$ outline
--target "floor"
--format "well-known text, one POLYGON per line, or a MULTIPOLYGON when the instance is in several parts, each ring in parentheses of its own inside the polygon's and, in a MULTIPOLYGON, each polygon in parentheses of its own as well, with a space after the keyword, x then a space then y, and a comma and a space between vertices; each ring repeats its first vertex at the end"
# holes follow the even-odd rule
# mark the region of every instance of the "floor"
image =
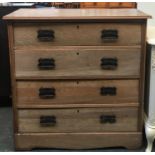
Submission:
MULTIPOLYGON (((9 107, 0 107, 0 125, 1 123, 0 128, 0 152, 12 152, 14 151, 13 140, 13 131, 12 126, 13 128, 12 121, 12 109, 9 107)), ((88 151, 95 152, 93 151, 98 152, 128 152, 126 151, 130 151, 128 150, 123 148, 105 148, 107 149, 102 149, 86 150, 77 150, 80 151, 88 151)), ((32 150, 36 152, 39 151, 39 152, 43 151, 48 152, 57 151, 55 152, 62 151, 60 152, 65 151, 71 151, 69 150, 65 150, 59 149, 61 150, 55 149, 51 149, 45 150, 46 149, 42 150, 32 150)), ((145 145, 144 147, 138 150, 129 150, 131 151, 138 152, 143 152, 145 149, 145 145)), ((154 147, 153 152, 155 152, 155 144, 154 147)))
POLYGON ((4 108, 0 107, 0 125, 1 123, 0 128, 0 151, 12 151, 14 150, 13 143, 13 138, 12 123, 12 112, 11 108, 4 108))

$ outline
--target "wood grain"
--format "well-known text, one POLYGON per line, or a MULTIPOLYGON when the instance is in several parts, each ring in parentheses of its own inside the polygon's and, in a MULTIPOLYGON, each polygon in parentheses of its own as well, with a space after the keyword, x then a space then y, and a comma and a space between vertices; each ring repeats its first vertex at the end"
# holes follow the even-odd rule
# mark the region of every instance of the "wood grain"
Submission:
POLYGON ((42 81, 38 82, 28 81, 21 81, 17 82, 17 104, 20 105, 40 105, 44 106, 49 105, 49 106, 54 104, 58 105, 69 104, 109 104, 138 103, 139 101, 138 95, 139 93, 139 81, 137 80, 88 80, 90 81, 84 80, 85 81, 77 80, 70 80, 68 81, 42 81), (55 97, 50 99, 43 99, 39 97, 39 89, 42 88, 55 88, 55 97), (116 87, 116 95, 112 96, 107 95, 107 96, 100 95, 101 87, 116 87))
POLYGON ((140 85, 139 84, 140 88, 139 87, 140 91, 140 99, 141 105, 140 103, 139 118, 139 127, 141 130, 142 131, 143 131, 144 121, 144 98, 145 82, 146 78, 145 80, 146 69, 145 67, 146 65, 146 36, 145 38, 146 34, 147 26, 147 21, 145 21, 142 25, 141 32, 143 37, 142 38, 142 45, 141 43, 142 48, 141 63, 141 70, 140 68, 141 72, 140 70, 141 74, 140 85))
POLYGON ((146 21, 149 16, 137 10, 133 9, 120 10, 116 9, 72 9, 22 9, 3 17, 8 22, 9 42, 12 83, 13 98, 14 120, 14 132, 16 149, 31 149, 35 147, 79 149, 85 149, 105 147, 122 146, 129 148, 136 148, 140 146, 142 142, 143 108, 143 104, 145 69, 145 55, 146 21), (57 65, 54 73, 45 71, 44 73, 36 69, 36 59, 46 56, 55 57, 57 65), (119 58, 119 65, 116 71, 106 71, 102 72, 98 69, 100 56, 114 56, 119 58), (39 122, 39 115, 54 114, 57 118, 57 122, 59 126, 55 126, 55 128, 42 128, 38 126, 39 122), (41 29, 47 29, 54 30, 55 34, 55 38, 53 42, 42 42, 37 40, 37 31, 41 29), (113 29, 118 30, 118 39, 112 42, 106 42, 101 40, 101 31, 104 29, 113 29), (38 95, 38 89, 41 87, 56 87, 56 96, 52 99, 41 99, 38 95), (109 115, 114 114, 118 117, 115 124, 104 124, 104 128, 100 123, 96 121, 103 112, 109 115), (100 88, 104 86, 113 87, 117 86, 117 96, 100 96, 100 88))
POLYGON ((18 129, 17 119, 16 114, 17 114, 16 101, 16 87, 15 72, 15 53, 13 52, 14 38, 14 33, 12 24, 9 23, 7 26, 8 31, 9 51, 9 58, 11 71, 10 75, 11 73, 11 90, 12 106, 13 108, 12 109, 14 114, 13 117, 13 126, 14 124, 13 129, 14 133, 16 133, 18 129))
POLYGON ((73 19, 76 20, 81 19, 85 20, 92 19, 115 19, 146 19, 152 17, 136 9, 95 9, 50 9, 44 8, 46 9, 40 8, 42 9, 20 9, 10 14, 3 17, 3 19, 8 20, 55 20, 53 19, 60 20, 69 20, 73 19))
POLYGON ((22 78, 29 79, 33 78, 34 79, 42 78, 53 79, 63 79, 77 78, 77 77, 82 79, 88 77, 86 78, 92 79, 90 78, 100 79, 112 77, 116 78, 120 78, 120 76, 124 76, 124 78, 133 77, 138 77, 140 74, 140 61, 141 53, 139 48, 121 48, 119 47, 109 48, 100 47, 102 48, 90 47, 84 48, 80 46, 81 48, 76 47, 70 48, 66 47, 50 49, 37 50, 27 50, 29 49, 21 50, 15 50, 15 62, 16 76, 18 79, 22 78), (52 70, 40 70, 38 67, 38 60, 41 58, 54 58, 56 67, 52 70), (114 70, 105 70, 101 68, 101 58, 116 58, 118 62, 118 67, 114 70))
POLYGON ((74 132, 112 132, 117 131, 115 132, 134 131, 139 131, 137 130, 138 128, 137 123, 138 119, 137 114, 138 116, 138 108, 134 107, 127 108, 122 108, 118 107, 120 108, 79 108, 69 109, 71 108, 65 109, 48 109, 36 110, 38 109, 30 110, 19 110, 18 113, 18 117, 19 133, 40 133, 63 132, 67 133, 74 132), (40 123, 40 117, 43 116, 55 116, 56 118, 56 122, 55 126, 46 127, 42 127, 40 123), (100 116, 102 115, 107 116, 112 115, 116 117, 116 122, 114 123, 100 123, 100 116))
POLYGON ((141 147, 142 143, 142 133, 140 132, 113 132, 109 132, 105 133, 52 133, 46 133, 39 133, 33 134, 35 133, 19 134, 21 133, 16 134, 16 149, 19 150, 30 150, 33 148, 56 148, 75 149, 91 149, 95 148, 112 147, 124 147, 130 149, 136 149, 141 147))
POLYGON ((32 45, 36 47, 42 46, 46 47, 47 46, 64 46, 62 45, 69 46, 83 46, 81 45, 88 46, 94 46, 92 45, 99 46, 118 46, 136 45, 140 45, 141 43, 141 29, 140 24, 134 23, 136 24, 128 23, 119 23, 121 24, 113 23, 63 23, 47 23, 43 22, 45 23, 18 23, 14 24, 14 35, 15 41, 14 46, 30 46, 32 45), (37 37, 38 33, 38 30, 53 30, 54 32, 55 39, 52 41, 45 42, 39 41, 37 37), (118 32, 118 37, 119 38, 114 41, 105 42, 101 38, 102 33, 101 35, 102 30, 106 30, 108 29, 117 30, 118 32))
POLYGON ((16 108, 21 109, 37 109, 35 108, 39 109, 60 108, 60 109, 63 108, 88 108, 88 107, 91 108, 100 108, 111 107, 115 108, 116 106, 116 108, 123 107, 136 107, 140 105, 140 103, 138 102, 131 102, 133 103, 129 102, 130 103, 125 102, 127 103, 122 103, 116 104, 118 103, 113 104, 112 102, 112 104, 108 103, 102 104, 95 103, 89 104, 80 104, 82 103, 73 104, 75 103, 71 104, 49 104, 51 105, 47 104, 38 104, 40 105, 34 104, 18 104, 16 107, 16 108))

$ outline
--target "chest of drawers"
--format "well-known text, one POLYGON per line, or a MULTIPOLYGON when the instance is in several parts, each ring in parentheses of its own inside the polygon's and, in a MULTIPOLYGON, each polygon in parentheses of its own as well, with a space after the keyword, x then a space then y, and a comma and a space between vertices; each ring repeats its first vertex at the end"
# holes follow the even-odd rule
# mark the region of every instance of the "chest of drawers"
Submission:
POLYGON ((10 60, 12 76, 12 87, 13 99, 15 147, 22 150, 37 148, 53 148, 84 149, 121 146, 128 148, 135 148, 140 147, 142 142, 143 110, 143 102, 145 63, 145 43, 146 23, 149 16, 141 12, 134 9, 116 9, 112 10, 92 9, 21 9, 4 17, 8 22, 8 28, 10 48, 10 60))

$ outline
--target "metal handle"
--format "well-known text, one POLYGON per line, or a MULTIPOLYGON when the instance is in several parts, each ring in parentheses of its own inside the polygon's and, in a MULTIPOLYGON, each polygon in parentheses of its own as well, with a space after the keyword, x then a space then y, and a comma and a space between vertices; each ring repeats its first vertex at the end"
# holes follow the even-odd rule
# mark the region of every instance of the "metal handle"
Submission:
POLYGON ((46 41, 44 42, 48 41, 46 42, 50 41, 53 41, 55 37, 54 35, 54 31, 52 30, 38 30, 38 34, 37 37, 39 41, 46 41))
POLYGON ((104 123, 102 124, 107 123, 116 123, 116 116, 114 115, 101 115, 100 118, 100 123, 104 123))
POLYGON ((41 70, 51 70, 55 69, 55 60, 52 58, 40 58, 38 61, 38 68, 41 70))
POLYGON ((56 117, 54 116, 40 116, 40 124, 42 127, 46 127, 55 126, 56 124, 56 117))
POLYGON ((117 69, 118 65, 118 59, 116 58, 102 58, 101 61, 101 68, 105 70, 113 70, 117 69))
POLYGON ((112 29, 108 29, 106 30, 102 30, 101 33, 101 39, 104 41, 116 41, 118 38, 118 30, 112 29))
POLYGON ((49 98, 50 99, 55 97, 56 96, 55 89, 56 88, 40 88, 39 91, 39 97, 43 99, 48 99, 49 98))
POLYGON ((111 96, 115 96, 117 94, 117 90, 116 87, 102 87, 100 90, 101 95, 105 96, 110 95, 111 96))

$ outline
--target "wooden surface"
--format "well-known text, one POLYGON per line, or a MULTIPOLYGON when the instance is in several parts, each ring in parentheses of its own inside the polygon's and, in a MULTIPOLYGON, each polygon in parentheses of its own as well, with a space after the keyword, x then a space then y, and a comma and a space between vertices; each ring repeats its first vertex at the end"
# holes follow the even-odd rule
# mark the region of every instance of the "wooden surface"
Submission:
POLYGON ((110 104, 137 103, 139 100, 138 96, 139 94, 138 92, 139 84, 138 80, 107 80, 81 81, 75 80, 77 81, 60 81, 54 82, 56 81, 46 82, 47 81, 39 82, 17 82, 17 104, 20 105, 37 105, 35 106, 40 105, 44 106, 48 105, 51 106, 54 104, 58 105, 59 104, 63 105, 64 104, 110 104), (43 99, 39 97, 39 89, 42 88, 55 88, 55 98, 49 99, 43 99), (112 96, 109 95, 105 96, 101 96, 100 91, 101 87, 116 87, 117 90, 116 95, 112 96))
POLYGON ((69 20, 74 19, 72 20, 82 19, 86 19, 84 20, 91 19, 145 19, 150 18, 150 16, 136 9, 112 9, 114 10, 108 9, 50 9, 44 8, 46 9, 40 8, 42 9, 20 9, 8 15, 4 16, 4 19, 7 20, 53 20, 51 19, 61 20, 66 19, 64 20, 69 20))
MULTIPOLYGON (((16 149, 30 149, 34 147, 45 147, 68 148, 73 149, 92 148, 116 146, 123 146, 129 148, 135 148, 139 147, 142 141, 143 109, 143 101, 145 70, 145 53, 146 19, 150 17, 134 10, 124 10, 119 11, 114 9, 113 11, 107 10, 103 11, 98 9, 94 11, 90 9, 86 10, 72 10, 72 9, 62 16, 63 11, 55 10, 52 15, 47 16, 48 10, 45 9, 39 19, 40 10, 31 10, 24 14, 20 14, 20 10, 14 13, 14 18, 10 15, 9 30, 12 79, 14 106, 14 126, 16 149), (111 128, 107 126, 101 131, 102 127, 90 125, 94 123, 94 118, 89 120, 86 125, 81 118, 81 108, 87 108, 86 113, 82 110, 85 120, 89 115, 93 118, 97 116, 103 111, 111 114, 111 110, 119 118, 117 123, 111 128), (45 114, 45 110, 49 114, 54 113, 64 124, 65 120, 68 124, 61 125, 65 128, 58 127, 60 133, 51 133, 49 129, 43 130, 37 125, 39 114, 45 114), (96 64, 102 55, 105 56, 117 56, 119 59, 119 65, 115 73, 113 71, 101 73, 96 64), (37 71, 36 67, 37 59, 46 56, 55 57, 57 65, 54 71, 60 71, 55 74, 45 72, 37 71), (117 42, 105 43, 100 43, 101 29, 104 26, 111 29, 114 28, 118 29, 120 38, 117 42), (37 40, 36 33, 39 28, 54 28, 55 31, 56 41, 52 42, 40 42, 37 40), (45 100, 38 97, 38 89, 41 87, 56 87, 56 98, 45 100), (117 96, 99 96, 99 88, 104 85, 112 86, 116 85, 118 89, 117 96), (78 127, 70 125, 70 119, 76 119, 75 123, 79 122, 82 133, 78 130, 78 127), (69 116, 75 112, 79 117, 69 116), (73 130, 77 133, 64 133, 73 130), (29 20, 27 17, 28 13, 32 14, 29 20), (79 11, 84 12, 81 17, 79 11), (93 70, 91 63, 95 66, 93 70), (39 14, 33 14, 37 11, 39 14), (62 37, 59 32, 62 31, 62 37), (124 132, 115 132, 117 131, 126 131, 124 132), (28 21, 24 22, 25 18, 28 21), (110 14, 103 14, 105 12, 110 14), (64 25, 64 18, 66 22, 64 25), (33 131, 37 133, 30 133, 33 131), (59 61, 63 58, 63 61, 59 61), (75 68, 72 70, 69 68, 75 68)), ((53 132, 57 131, 52 128, 53 132)))
POLYGON ((142 46, 141 44, 142 49, 141 64, 141 69, 140 67, 141 73, 140 86, 139 91, 140 89, 140 95, 139 93, 140 99, 140 104, 141 102, 140 106, 139 119, 139 124, 138 124, 140 132, 141 131, 143 131, 144 121, 143 122, 144 118, 144 95, 145 85, 144 87, 146 78, 145 76, 146 68, 145 69, 146 63, 146 37, 147 25, 147 21, 145 21, 142 25, 142 46))
MULTIPOLYGON (((9 57, 11 73, 10 72, 11 76, 11 83, 12 97, 13 107, 12 105, 13 109, 13 132, 16 133, 17 133, 17 128, 18 124, 16 114, 17 114, 17 110, 18 110, 16 107, 16 85, 15 70, 15 57, 14 57, 15 55, 13 51, 14 41, 13 31, 13 27, 12 24, 8 24, 8 30, 9 46, 9 57)), ((15 143, 15 138, 14 141, 15 143)))
MULTIPOLYGON (((124 107, 124 108, 126 107, 130 108, 131 107, 136 107, 140 105, 140 103, 139 102, 135 103, 137 102, 127 103, 123 102, 125 103, 113 104, 108 103, 102 104, 98 104, 94 103, 90 104, 83 104, 79 103, 75 104, 49 104, 51 105, 45 104, 37 104, 39 105, 33 104, 17 104, 16 106, 17 110, 22 109, 38 109, 38 110, 40 109, 59 108, 59 109, 64 108, 89 108, 87 107, 92 108, 98 108, 113 107, 113 108, 124 107)), ((141 129, 140 126, 139 129, 141 129)))
POLYGON ((40 46, 44 47, 51 46, 64 46, 62 45, 69 46, 100 46, 121 46, 140 45, 141 43, 141 29, 140 24, 125 23, 121 24, 111 23, 70 23, 54 23, 50 24, 42 23, 26 23, 22 24, 15 24, 14 29, 14 37, 15 41, 14 45, 17 46, 40 46), (37 36, 38 34, 38 30, 53 30, 55 38, 51 41, 42 41, 38 40, 37 36), (118 32, 118 39, 114 40, 105 41, 101 38, 102 34, 102 30, 106 30, 108 29, 117 30, 118 32))
POLYGON ((103 47, 96 47, 98 46, 92 47, 66 47, 55 47, 44 49, 35 49, 30 48, 31 50, 27 48, 22 50, 15 50, 15 60, 16 78, 21 79, 66 79, 70 78, 75 79, 81 79, 85 78, 89 79, 117 78, 125 77, 123 78, 136 78, 140 77, 140 59, 141 55, 140 48, 112 47, 107 48, 103 47), (38 67, 38 60, 41 58, 53 58, 55 61, 55 69, 51 70, 40 70, 38 67), (117 68, 113 70, 106 70, 101 68, 101 58, 117 58, 118 64, 117 68))
POLYGON ((138 127, 137 125, 138 119, 137 115, 138 115, 138 107, 122 108, 118 107, 120 108, 85 108, 63 109, 49 109, 43 110, 45 109, 39 110, 35 109, 31 110, 20 110, 19 109, 18 114, 19 132, 22 133, 53 133, 67 133, 94 132, 124 132, 137 131, 138 127), (55 116, 56 118, 56 123, 54 126, 46 127, 41 126, 39 122, 40 122, 40 116, 55 116), (115 123, 100 123, 100 116, 103 115, 107 115, 105 116, 113 115, 117 118, 115 123))
POLYGON ((125 147, 129 149, 136 149, 141 147, 142 143, 142 133, 136 132, 105 132, 103 133, 52 133, 38 133, 34 134, 36 133, 15 134, 16 144, 16 149, 19 150, 30 150, 33 148, 51 148, 80 149, 91 149, 96 148, 111 147, 125 147))

